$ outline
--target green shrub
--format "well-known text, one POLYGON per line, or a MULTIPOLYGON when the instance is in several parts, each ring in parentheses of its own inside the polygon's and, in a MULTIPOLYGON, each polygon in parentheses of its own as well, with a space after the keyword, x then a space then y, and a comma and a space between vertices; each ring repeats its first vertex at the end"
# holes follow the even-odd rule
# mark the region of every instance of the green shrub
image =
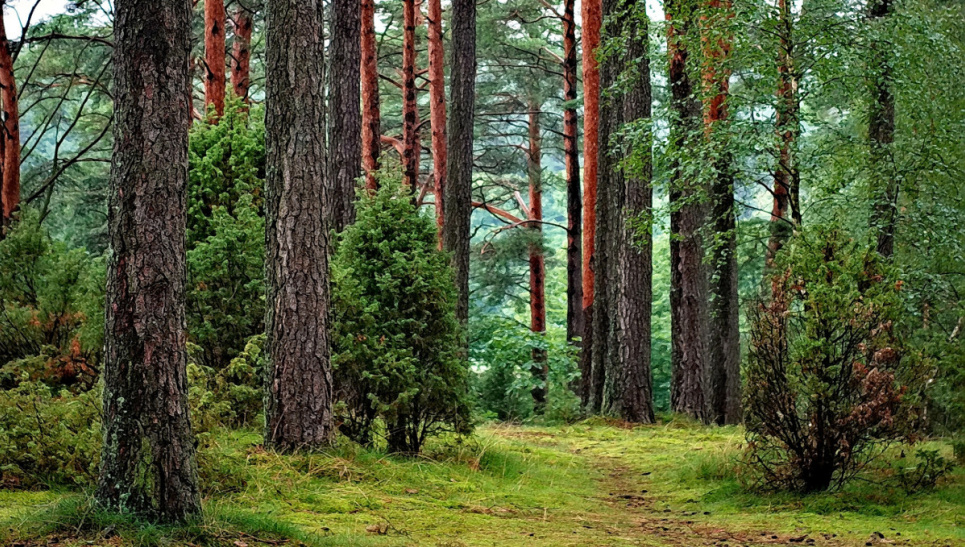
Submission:
MULTIPOLYGON (((241 353, 230 361, 226 367, 219 369, 193 363, 188 363, 189 397, 192 413, 192 423, 196 433, 204 433, 220 427, 236 428, 254 426, 263 409, 263 380, 268 358, 263 353, 265 334, 260 334, 249 339, 241 353)), ((197 355, 197 348, 192 345, 192 355, 197 355)))
POLYGON ((815 228, 792 241, 770 282, 770 295, 754 304, 749 312, 751 328, 745 375, 745 418, 748 440, 746 458, 761 486, 816 492, 843 484, 880 453, 889 440, 909 440, 918 426, 917 389, 912 388, 922 376, 914 354, 907 350, 895 326, 903 309, 896 272, 871 247, 847 239, 840 231, 815 228))
POLYGON ((26 375, 27 379, 44 381, 52 385, 76 385, 84 389, 93 385, 103 346, 103 312, 105 271, 102 260, 94 260, 81 249, 68 250, 64 244, 52 240, 40 224, 39 215, 28 209, 0 243, 0 388, 13 388, 26 375))
POLYGON ((357 205, 357 221, 343 232, 333 259, 333 359, 343 432, 359 442, 369 442, 376 417, 384 422, 390 451, 402 453, 418 453, 427 437, 446 431, 470 432, 467 378, 468 371, 460 352, 463 334, 454 314, 456 297, 449 255, 437 250, 436 226, 413 206, 409 193, 403 190, 396 177, 381 176, 382 188, 373 196, 363 193, 357 205))
POLYGON ((899 467, 895 475, 899 485, 907 492, 912 493, 924 490, 931 490, 936 486, 939 480, 955 468, 955 463, 941 456, 938 450, 918 449, 915 455, 915 464, 914 468, 899 467))

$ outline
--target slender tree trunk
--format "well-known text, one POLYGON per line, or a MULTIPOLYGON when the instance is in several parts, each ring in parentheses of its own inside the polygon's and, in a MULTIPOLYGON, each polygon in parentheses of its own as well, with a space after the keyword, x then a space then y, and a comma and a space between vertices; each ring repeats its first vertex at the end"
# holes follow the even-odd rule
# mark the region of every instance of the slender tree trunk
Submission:
MULTIPOLYGON (((655 421, 653 403, 651 365, 652 248, 652 137, 647 130, 639 140, 626 142, 624 148, 628 166, 624 171, 624 202, 617 212, 619 294, 617 303, 618 347, 622 371, 620 416, 627 421, 637 423, 651 423, 655 421)), ((623 25, 627 30, 628 41, 625 59, 638 60, 624 65, 628 80, 627 92, 623 102, 623 115, 625 123, 650 123, 652 99, 650 78, 648 24, 644 6, 640 6, 637 13, 628 13, 629 19, 623 25)))
POLYGON ((243 99, 245 103, 250 103, 249 91, 250 85, 250 74, 251 42, 253 30, 253 21, 252 14, 240 3, 234 15, 234 34, 232 48, 232 61, 231 82, 235 96, 243 99))
POLYGON ((366 176, 366 188, 372 192, 378 188, 375 173, 379 168, 381 147, 380 139, 381 133, 378 63, 375 22, 375 0, 361 0, 361 84, 362 106, 362 166, 366 176))
POLYGON ((417 0, 403 0, 403 17, 404 21, 402 69, 403 81, 403 180, 413 194, 417 193, 419 161, 421 153, 418 137, 418 109, 416 91, 415 71, 416 55, 415 43, 416 39, 415 29, 417 24, 417 0))
MULTIPOLYGON (((869 121, 869 137, 871 152, 871 172, 875 174, 872 186, 873 203, 870 226, 873 231, 877 233, 877 252, 883 256, 891 258, 894 251, 894 241, 898 215, 898 197, 899 189, 898 180, 892 166, 891 147, 894 142, 895 124, 895 100, 892 90, 892 70, 887 41, 875 36, 871 46, 873 82, 873 96, 869 121)), ((869 8, 870 23, 878 27, 883 27, 893 11, 892 0, 871 0, 869 8)))
POLYGON ((778 159, 774 177, 773 192, 773 204, 771 218, 771 230, 766 259, 767 265, 772 265, 775 257, 790 236, 795 226, 800 226, 801 216, 799 196, 800 178, 796 160, 796 150, 797 138, 800 133, 798 85, 798 77, 794 60, 794 49, 793 18, 789 0, 778 0, 778 31, 779 37, 778 70, 779 75, 775 124, 779 145, 777 153, 778 159), (790 210, 791 220, 787 219, 790 210))
POLYGON ((441 0, 428 0, 428 30, 430 115, 434 182, 435 208, 440 250, 442 247, 444 216, 444 190, 447 166, 445 83, 444 56, 441 0))
MULTIPOLYGON (((0 191, 0 200, 2 204, 2 229, 9 225, 12 215, 18 208, 20 201, 20 160, 21 154, 18 94, 10 45, 7 38, 5 26, 0 19, 0 96, 0 105, 3 115, 3 134, 0 138, 0 177, 2 181, 2 191, 0 191)), ((5 5, 5 0, 0 2, 0 13, 5 5)))
POLYGON ((205 60, 206 66, 205 91, 205 107, 213 107, 218 118, 223 117, 226 88, 226 65, 225 61, 226 47, 225 31, 226 21, 226 14, 223 0, 204 0, 205 6, 204 14, 205 18, 205 60))
MULTIPOLYGON (((707 323, 706 308, 707 303, 706 274, 703 265, 704 250, 700 231, 706 220, 700 181, 694 180, 686 174, 688 170, 676 159, 670 173, 671 235, 671 289, 672 355, 671 406, 673 410, 703 421, 707 419, 705 394, 706 390, 707 323)), ((693 91, 693 86, 688 74, 689 53, 687 43, 696 9, 694 0, 667 0, 666 15, 668 22, 668 51, 670 58, 669 78, 672 94, 671 106, 674 114, 671 130, 671 144, 676 155, 683 150, 695 150, 698 144, 701 106, 693 91)))
MULTIPOLYGON (((539 118, 541 106, 536 100, 529 103, 529 138, 528 155, 529 203, 529 228, 537 234, 529 250, 531 331, 537 335, 545 336, 546 328, 545 284, 545 266, 542 241, 542 170, 541 131, 539 118)), ((535 379, 540 385, 532 390, 536 413, 542 413, 546 404, 549 371, 546 349, 532 348, 533 372, 535 379)))
POLYGON ((583 335, 584 329, 583 315, 582 242, 582 200, 579 155, 579 123, 575 102, 577 98, 577 56, 575 12, 574 8, 575 0, 565 0, 563 18, 563 49, 564 99, 567 105, 564 109, 564 125, 563 130, 566 186, 567 196, 567 340, 572 342, 583 335))
POLYGON ((185 322, 185 248, 189 107, 187 95, 191 0, 160 2, 152 0, 121 0, 116 3, 114 59, 114 145, 110 183, 109 228, 112 251, 108 265, 104 367, 103 448, 96 500, 111 511, 140 513, 167 521, 180 521, 201 511, 193 435, 189 419, 185 322))
POLYGON ((328 445, 334 432, 332 417, 332 384, 328 324, 329 289, 328 266, 330 220, 325 217, 324 205, 332 191, 325 179, 326 168, 325 153, 323 0, 269 0, 267 25, 266 100, 267 175, 266 182, 266 300, 267 353, 269 361, 265 443, 273 448, 286 451, 328 445))
POLYGON ((459 294, 456 310, 457 317, 464 325, 468 323, 469 300, 469 272, 471 201, 473 160, 473 127, 475 99, 476 53, 476 6, 474 0, 453 0, 451 16, 452 37, 451 42, 452 55, 450 78, 450 113, 447 130, 449 159, 447 184, 444 189, 445 216, 443 245, 445 250, 452 253, 456 283, 459 294))
POLYGON ((711 186, 715 240, 712 252, 711 297, 710 301, 709 390, 710 420, 718 424, 734 424, 740 422, 740 356, 736 218, 735 214, 734 175, 728 137, 728 103, 730 70, 729 65, 733 37, 726 28, 732 16, 732 8, 729 0, 710 0, 703 21, 703 47, 704 117, 705 131, 714 159, 715 174, 711 186))
POLYGON ((600 0, 584 0, 581 5, 582 21, 584 111, 584 136, 583 253, 582 259, 583 295, 583 313, 584 329, 581 362, 583 404, 588 412, 597 412, 602 398, 602 378, 593 375, 593 335, 592 320, 595 284, 593 261, 595 246, 598 160, 600 77, 597 56, 599 46, 602 21, 602 8, 600 0))
POLYGON ((362 124, 360 108, 361 34, 361 14, 358 0, 331 0, 331 29, 330 46, 331 50, 329 82, 329 108, 331 112, 329 122, 329 170, 328 175, 333 193, 326 202, 330 210, 325 214, 333 222, 332 226, 338 233, 355 221, 356 182, 361 175, 362 137, 362 124))

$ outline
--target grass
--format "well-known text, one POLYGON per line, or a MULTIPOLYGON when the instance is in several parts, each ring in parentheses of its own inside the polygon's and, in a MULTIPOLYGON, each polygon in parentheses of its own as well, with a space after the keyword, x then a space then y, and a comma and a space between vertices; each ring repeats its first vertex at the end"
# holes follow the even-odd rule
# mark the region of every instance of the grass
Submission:
POLYGON ((485 426, 471 440, 440 442, 429 447, 424 458, 406 460, 345 444, 323 454, 280 455, 262 450, 258 434, 245 431, 222 431, 207 439, 201 452, 205 513, 198 521, 182 527, 165 527, 94 511, 85 493, 74 491, 0 491, 0 545, 224 546, 305 545, 414 545, 445 546, 480 545, 743 545, 776 544, 861 545, 882 541, 908 545, 965 545, 965 474, 957 470, 933 491, 911 495, 880 483, 858 482, 837 493, 806 496, 749 493, 740 486, 737 462, 743 436, 738 428, 707 428, 673 420, 657 426, 629 428, 600 420, 561 427, 485 426))

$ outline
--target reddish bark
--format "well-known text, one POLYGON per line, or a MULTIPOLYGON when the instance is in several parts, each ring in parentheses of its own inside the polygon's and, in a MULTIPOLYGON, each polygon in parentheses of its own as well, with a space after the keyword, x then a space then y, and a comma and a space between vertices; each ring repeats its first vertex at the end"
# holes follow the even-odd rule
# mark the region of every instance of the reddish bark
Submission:
POLYGON ((218 118, 223 117, 226 88, 225 37, 225 25, 226 15, 224 5, 224 0, 205 0, 205 58, 206 68, 205 91, 205 101, 206 107, 214 106, 218 118))
POLYGON ((418 116, 416 92, 415 70, 416 54, 415 43, 416 37, 415 33, 417 12, 417 0, 403 0, 403 17, 404 21, 402 70, 403 82, 403 183, 409 187, 411 192, 415 193, 418 186, 418 171, 419 157, 421 152, 418 140, 418 116))
MULTIPOLYGON (((532 102, 529 107, 529 132, 528 163, 529 193, 529 228, 538 234, 535 242, 531 244, 529 252, 531 332, 542 335, 546 333, 545 282, 545 264, 542 246, 542 228, 541 135, 539 121, 540 105, 532 102)), ((534 365, 533 374, 540 384, 532 390, 536 412, 541 412, 546 403, 548 372, 547 352, 543 349, 533 347, 532 358, 534 365)))
POLYGON ((366 188, 371 191, 377 190, 377 182, 374 174, 379 167, 381 124, 380 115, 379 82, 375 24, 375 7, 374 0, 362 0, 361 5, 361 84, 362 106, 362 166, 366 176, 366 188))
POLYGON ((592 266, 592 261, 595 248, 598 157, 600 78, 597 53, 600 43, 602 20, 602 5, 600 0, 583 0, 582 5, 582 26, 584 105, 584 144, 583 247, 582 266, 584 330, 581 368, 583 379, 583 397, 584 403, 588 400, 591 382, 590 373, 592 354, 592 320, 595 278, 592 266))
MULTIPOLYGON (((0 140, 0 172, 2 172, 2 190, 0 194, 2 198, 2 223, 7 226, 13 213, 19 205, 20 199, 20 140, 18 96, 12 57, 3 22, 0 16, 0 94, 2 94, 3 130, 2 140, 0 140)), ((5 2, 0 2, 1 11, 5 2)))
POLYGON ((231 82, 235 95, 243 99, 246 103, 250 103, 249 91, 250 83, 250 48, 253 29, 252 14, 239 4, 233 20, 234 36, 232 47, 232 61, 231 82))
POLYGON ((563 51, 564 99, 570 106, 564 109, 564 125, 563 130, 566 186, 567 192, 567 340, 573 340, 582 336, 584 328, 583 317, 583 287, 581 238, 582 234, 581 183, 578 138, 579 126, 577 111, 574 103, 577 98, 577 56, 574 0, 565 0, 563 16, 563 51))
POLYGON ((436 219, 438 230, 439 248, 442 248, 444 217, 444 189, 447 166, 446 118, 444 56, 441 0, 428 0, 428 37, 429 71, 430 115, 433 165, 436 219))

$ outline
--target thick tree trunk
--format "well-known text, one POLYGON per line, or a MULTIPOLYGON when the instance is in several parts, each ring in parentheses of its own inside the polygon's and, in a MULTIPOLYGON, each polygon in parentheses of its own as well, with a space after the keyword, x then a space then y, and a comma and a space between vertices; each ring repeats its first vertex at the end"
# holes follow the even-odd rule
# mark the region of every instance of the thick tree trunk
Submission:
POLYGON ((443 36, 441 0, 428 0, 428 36, 430 115, 433 165, 433 182, 436 218, 440 248, 442 248, 444 217, 444 189, 446 177, 447 163, 445 81, 443 36))
MULTIPOLYGON (((876 36, 871 46, 873 82, 873 96, 869 121, 869 139, 871 151, 871 162, 870 171, 875 174, 872 184, 872 199, 871 228, 877 235, 877 252, 885 257, 892 257, 894 250, 894 241, 898 215, 898 199, 899 187, 897 177, 892 167, 891 147, 894 142, 895 124, 895 100, 892 90, 892 71, 887 42, 876 36)), ((870 24, 882 27, 893 11, 892 0, 871 0, 869 8, 870 24)))
POLYGON ((583 312, 582 245, 582 200, 579 152, 579 122, 576 108, 574 104, 577 98, 577 54, 575 13, 574 8, 575 0, 565 0, 563 16, 563 49, 564 99, 568 105, 564 110, 563 134, 564 144, 565 174, 567 197, 567 339, 571 342, 583 336, 584 331, 583 312))
POLYGON ((239 4, 233 20, 234 32, 232 47, 232 59, 231 82, 235 96, 243 99, 245 103, 250 103, 249 91, 250 85, 250 76, 251 42, 253 31, 253 21, 252 14, 243 6, 239 4))
POLYGON ((267 173, 266 184, 266 299, 267 354, 269 358, 265 443, 275 449, 287 450, 328 445, 334 432, 332 418, 332 378, 328 324, 329 289, 328 264, 330 223, 322 207, 332 192, 325 178, 324 59, 323 0, 269 0, 267 25, 266 104, 267 173))
MULTIPOLYGON (((707 318, 707 283, 703 263, 704 249, 700 231, 706 220, 700 182, 685 174, 688 170, 677 159, 671 168, 670 179, 671 235, 671 289, 672 355, 671 406, 673 410, 703 421, 707 420, 706 398, 707 318)), ((694 0, 667 0, 666 15, 668 22, 668 51, 670 58, 669 78, 672 94, 671 106, 675 115, 671 129, 671 144, 676 155, 683 150, 696 150, 698 143, 701 105, 694 92, 688 73, 688 35, 691 31, 696 9, 694 0)))
POLYGON ((766 264, 772 265, 775 257, 790 236, 795 226, 800 226, 801 216, 799 195, 800 187, 800 177, 796 160, 797 137, 800 133, 798 85, 798 77, 794 60, 794 48, 793 19, 789 0, 778 0, 778 32, 779 36, 778 71, 779 76, 775 120, 775 128, 779 142, 773 188, 773 204, 771 218, 771 233, 767 248, 766 264), (790 210, 791 220, 787 218, 790 210))
MULTIPOLYGON (((20 162, 21 154, 18 94, 10 45, 6 35, 5 25, 0 20, 0 96, 0 105, 3 115, 3 134, 0 138, 0 179, 2 183, 0 190, 0 201, 2 201, 2 229, 9 225, 12 215, 20 204, 20 162)), ((0 1, 0 13, 5 5, 5 1, 0 1)))
MULTIPOLYGON (((618 262, 619 290, 617 306, 618 349, 622 371, 620 416, 627 421, 637 423, 651 423, 655 421, 653 403, 651 365, 652 248, 651 221, 652 215, 652 139, 648 132, 643 140, 627 142, 624 148, 628 166, 624 171, 624 200, 617 212, 618 262)), ((623 101, 623 115, 625 123, 647 123, 651 117, 652 101, 650 74, 647 18, 642 14, 634 14, 626 24, 628 40, 625 59, 640 60, 623 65, 630 83, 623 101)))
POLYGON ((597 56, 599 47, 602 21, 602 8, 600 0, 584 0, 581 5, 582 23, 584 110, 584 140, 583 251, 582 261, 584 330, 581 363, 583 404, 588 412, 597 412, 602 399, 603 379, 593 374, 593 308, 595 284, 593 261, 595 247, 598 159, 600 77, 597 56))
POLYGON ((205 22, 205 59, 206 67, 205 90, 205 107, 214 107, 217 118, 223 116, 226 90, 226 65, 225 61, 226 47, 225 29, 226 23, 226 16, 224 0, 204 0, 205 6, 204 16, 205 22))
POLYGON ((445 216, 443 245, 445 250, 452 253, 456 283, 459 294, 456 309, 457 318, 464 324, 468 323, 469 300, 469 269, 472 174, 473 168, 473 127, 475 99, 476 53, 476 8, 474 0, 452 0, 451 25, 452 29, 449 114, 447 131, 449 159, 447 184, 444 189, 445 216))
POLYGON ((728 24, 733 12, 729 0, 709 0, 702 25, 704 98, 704 117, 705 131, 714 159, 715 174, 711 186, 715 243, 712 250, 712 274, 710 280, 710 338, 708 362, 709 384, 709 419, 718 424, 735 424, 740 422, 740 362, 739 311, 736 220, 732 156, 728 148, 728 103, 730 71, 729 65, 733 37, 721 29, 728 24))
POLYGON ((413 194, 417 194, 419 162, 421 154, 421 149, 418 137, 418 127, 419 121, 416 91, 415 71, 416 55, 415 43, 416 39, 415 29, 417 24, 417 0, 403 0, 403 52, 402 65, 403 87, 403 127, 402 131, 403 143, 403 181, 413 194))
POLYGON ((356 183, 361 174, 362 136, 362 124, 360 108, 361 34, 361 23, 360 6, 358 0, 331 0, 331 29, 330 46, 331 50, 329 82, 329 170, 328 175, 333 193, 328 199, 326 216, 331 219, 333 229, 339 232, 355 221, 356 183))
POLYGON ((362 166, 366 176, 366 188, 372 192, 378 188, 375 173, 379 168, 381 127, 378 63, 375 24, 375 0, 361 0, 361 84, 362 106, 362 166))
POLYGON ((167 521, 179 521, 201 510, 194 442, 189 417, 186 366, 185 303, 185 247, 189 109, 187 94, 191 1, 123 0, 116 2, 114 60, 114 144, 110 185, 109 228, 112 251, 108 264, 104 367, 103 448, 96 500, 112 511, 140 513, 167 521))
MULTIPOLYGON (((529 103, 529 145, 527 149, 529 189, 529 223, 528 228, 537 234, 529 250, 531 331, 535 334, 545 337, 546 327, 545 282, 545 265, 542 241, 542 170, 541 131, 539 118, 541 107, 535 100, 529 103)), ((541 414, 546 404, 549 371, 546 349, 532 348, 533 378, 540 384, 532 392, 536 413, 541 414)))

